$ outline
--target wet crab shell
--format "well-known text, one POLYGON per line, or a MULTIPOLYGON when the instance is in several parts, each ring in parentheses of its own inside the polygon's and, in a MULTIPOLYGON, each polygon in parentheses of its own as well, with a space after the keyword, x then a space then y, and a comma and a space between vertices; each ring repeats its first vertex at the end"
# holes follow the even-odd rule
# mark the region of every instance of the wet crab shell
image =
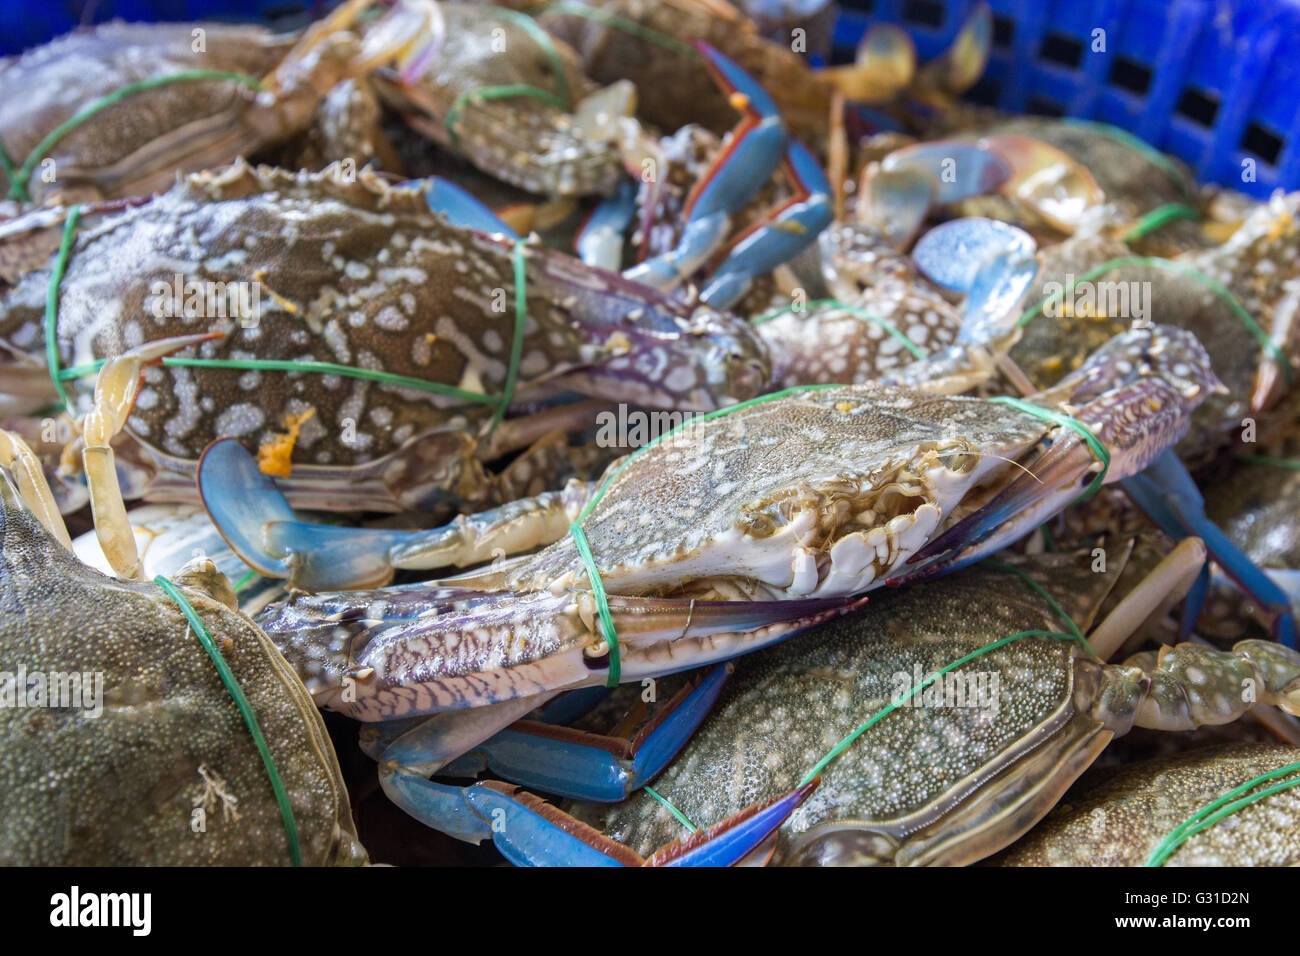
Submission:
MULTIPOLYGON (((110 579, 82 565, 50 537, 18 502, 6 480, 0 478, 0 668, 9 682, 29 676, 84 675, 83 690, 99 680, 101 713, 81 699, 61 699, 66 706, 7 706, 0 709, 0 782, 0 861, 7 865, 282 865, 290 862, 286 832, 265 768, 241 715, 179 607, 155 584, 110 579)), ((189 587, 186 596, 208 628, 252 706, 289 796, 305 864, 360 863, 366 859, 353 828, 346 790, 323 722, 305 689, 253 622, 189 587)))
MULTIPOLYGON (((693 309, 644 287, 533 245, 519 251, 506 239, 452 227, 429 209, 420 189, 390 188, 365 171, 349 182, 336 166, 317 174, 292 174, 240 162, 224 170, 187 177, 153 202, 89 223, 79 232, 59 289, 58 348, 64 368, 114 355, 142 342, 212 329, 224 335, 199 347, 198 358, 316 361, 376 370, 493 396, 505 391, 515 327, 514 256, 523 256, 528 314, 514 397, 523 403, 570 390, 604 393, 645 404, 704 410, 758 393, 768 374, 766 350, 742 321, 703 307, 693 309), (232 288, 240 294, 238 319, 228 314, 232 288)), ((148 369, 128 427, 136 438, 174 460, 194 461, 212 439, 234 435, 253 447, 276 438, 292 418, 302 424, 292 454, 293 463, 347 467, 379 459, 430 430, 472 431, 487 425, 495 406, 404 386, 330 374, 167 366, 148 369)), ((0 335, 17 349, 42 353, 49 271, 28 274, 0 304, 0 335)))

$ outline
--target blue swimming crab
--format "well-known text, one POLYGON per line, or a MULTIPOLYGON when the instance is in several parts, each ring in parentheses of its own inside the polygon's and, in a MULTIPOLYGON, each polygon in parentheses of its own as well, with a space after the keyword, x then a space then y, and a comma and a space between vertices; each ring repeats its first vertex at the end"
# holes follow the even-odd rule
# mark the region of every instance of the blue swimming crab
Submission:
POLYGON ((275 34, 265 28, 214 23, 134 24, 115 22, 75 32, 0 63, 0 140, 13 172, 0 171, 0 180, 12 198, 40 202, 57 192, 65 202, 128 196, 165 189, 177 174, 219 165, 303 133, 332 106, 331 93, 395 60, 408 66, 434 42, 426 11, 417 3, 398 4, 385 19, 362 28, 361 15, 375 4, 370 0, 350 0, 299 34, 275 34))
MULTIPOLYGON (((1000 557, 943 580, 880 596, 873 604, 740 661, 712 714, 654 783, 659 800, 640 793, 620 805, 575 807, 578 818, 634 849, 655 845, 685 830, 669 805, 696 826, 707 826, 741 807, 817 775, 821 785, 763 849, 783 865, 959 865, 979 861, 1027 833, 1111 741, 1135 726, 1174 731, 1234 720, 1256 703, 1300 711, 1300 654, 1268 641, 1242 641, 1229 652, 1184 643, 1114 664, 1104 662, 1129 633, 1163 611, 1191 584, 1200 556, 1174 553, 1102 620, 1097 612, 1125 564, 1124 549, 1107 540, 1108 568, 1098 573, 1092 551, 1000 557), (1073 628, 1091 632, 1086 643, 1073 628)), ((1124 850, 1130 855, 1169 831, 1197 808, 1189 795, 1146 821, 1149 835, 1124 850)), ((1059 832, 1062 817, 1075 834, 1088 835, 1087 821, 1075 809, 1061 808, 1041 828, 1059 832)), ((1019 859, 1041 861, 1056 840, 1033 830, 1019 859)), ((1219 840, 1247 852, 1252 841, 1234 830, 1219 840)), ((498 747, 490 740, 479 749, 490 762, 498 747)), ((1178 549, 1204 552, 1192 538, 1178 549)), ((1271 766, 1289 762, 1274 751, 1271 766)))
MULTIPOLYGON (((843 610, 863 591, 952 570, 1026 534, 1099 478, 1098 446, 1110 457, 1104 481, 1122 480, 1145 467, 1184 431, 1189 413, 1216 386, 1204 351, 1188 333, 1156 326, 1120 335, 1058 389, 1035 400, 1071 409, 1101 445, 1092 446, 1068 427, 1000 402, 938 396, 899 386, 835 386, 782 393, 693 423, 682 441, 663 440, 617 466, 600 486, 580 482, 421 534, 303 524, 239 442, 219 441, 206 450, 197 475, 203 502, 228 544, 256 571, 323 594, 297 596, 267 609, 257 619, 301 672, 320 704, 373 724, 371 743, 387 793, 416 818, 476 841, 491 835, 465 801, 476 797, 424 778, 564 689, 646 679, 753 651, 843 610), (432 583, 376 589, 398 569, 473 565, 492 564, 432 583), (602 598, 596 594, 575 528, 599 572, 602 598)), ((689 695, 654 753, 661 759, 682 743, 716 689, 705 684, 689 695)), ((583 783, 559 771, 547 774, 542 789, 581 794, 583 783)), ((633 770, 606 771, 633 788, 654 774, 638 760, 633 770)), ((549 759, 545 740, 524 748, 534 769, 549 759)))
POLYGON ((1062 804, 1019 841, 989 861, 994 866, 1143 866, 1159 860, 1159 865, 1256 867, 1300 865, 1300 790, 1283 789, 1232 810, 1220 823, 1193 834, 1162 860, 1158 854, 1171 833, 1207 806, 1241 790, 1240 799, 1294 778, 1294 772, 1260 780, 1300 763, 1300 748, 1280 744, 1234 743, 1199 749, 1178 755, 1092 771, 1070 790, 1062 804))
POLYGON ((249 704, 287 799, 281 808, 248 725, 177 601, 156 582, 114 580, 82 565, 66 548, 67 532, 57 514, 29 510, 8 477, 0 474, 0 690, 7 700, 0 713, 4 744, 0 748, 0 862, 6 865, 214 865, 361 864, 367 860, 353 825, 346 788, 323 721, 303 686, 257 626, 236 609, 229 581, 207 559, 190 562, 165 582, 196 613, 249 704))
MULTIPOLYGON (((10 385, 33 411, 51 401, 66 381, 73 411, 91 414, 92 434, 78 424, 90 483, 102 482, 104 508, 118 496, 108 444, 123 429, 135 440, 130 462, 150 479, 152 496, 192 497, 189 475, 206 443, 234 435, 260 451, 264 466, 286 475, 291 494, 315 509, 386 510, 475 507, 516 497, 510 478, 495 480, 482 463, 574 426, 587 427, 595 407, 617 401, 705 412, 758 394, 768 379, 766 351, 744 322, 705 306, 692 306, 540 246, 456 226, 428 207, 424 185, 390 188, 364 171, 352 182, 326 171, 294 174, 242 164, 185 178, 152 201, 84 220, 58 285, 57 341, 45 342, 45 307, 54 267, 26 274, 0 302, 0 334, 7 346, 10 385), (70 378, 51 383, 47 355, 77 375, 92 375, 99 360, 109 360, 92 397, 70 378), (587 400, 547 408, 553 398, 575 394, 587 400), (506 404, 536 414, 504 417, 506 404)), ((525 462, 510 466, 529 482, 534 475, 525 462)), ((557 469, 555 458, 542 456, 541 474, 557 469)), ((130 575, 130 551, 115 566, 130 575)))

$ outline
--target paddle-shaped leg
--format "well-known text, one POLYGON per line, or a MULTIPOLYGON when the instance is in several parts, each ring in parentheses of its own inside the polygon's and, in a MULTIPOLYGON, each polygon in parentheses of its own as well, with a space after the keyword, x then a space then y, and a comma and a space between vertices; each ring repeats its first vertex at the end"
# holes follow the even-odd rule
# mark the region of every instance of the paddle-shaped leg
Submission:
POLYGON ((390 766, 381 769, 380 780, 385 793, 402 809, 425 824, 467 842, 478 843, 489 838, 510 862, 523 866, 729 866, 742 860, 774 832, 803 802, 819 784, 818 778, 769 802, 752 806, 708 829, 697 831, 645 858, 531 794, 511 785, 492 782, 461 788, 431 781, 390 766))

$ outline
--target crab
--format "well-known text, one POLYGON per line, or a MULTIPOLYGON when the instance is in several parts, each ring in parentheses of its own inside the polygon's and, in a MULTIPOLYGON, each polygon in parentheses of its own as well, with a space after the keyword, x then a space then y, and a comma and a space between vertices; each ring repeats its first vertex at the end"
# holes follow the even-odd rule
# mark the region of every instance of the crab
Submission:
MULTIPOLYGON (((768 380, 767 354, 746 323, 704 306, 688 307, 653 290, 540 247, 455 226, 429 208, 423 187, 389 188, 365 170, 352 182, 331 169, 294 175, 241 162, 221 171, 190 176, 148 203, 86 222, 76 238, 58 288, 57 341, 45 343, 45 304, 52 271, 29 273, 0 303, 0 328, 33 410, 56 396, 37 379, 42 353, 55 355, 63 376, 93 372, 98 359, 112 362, 89 406, 94 429, 78 439, 95 462, 86 468, 91 486, 103 481, 105 504, 117 496, 111 452, 97 451, 125 428, 133 464, 149 483, 128 493, 192 500, 191 469, 205 445, 217 437, 236 435, 259 449, 265 467, 286 474, 302 505, 330 510, 425 510, 447 503, 458 510, 511 499, 543 475, 562 473, 564 458, 551 439, 615 400, 701 412, 756 395, 768 380), (481 462, 540 444, 541 458, 517 460, 499 480, 481 462), (251 368, 211 367, 228 360, 253 360, 251 368), (537 414, 503 418, 507 403, 537 414), (550 400, 570 392, 586 399, 556 406, 550 400), (162 367, 149 364, 187 347, 193 356, 168 357, 162 367), (240 285, 248 294, 236 304, 227 293, 240 285)), ((132 555, 105 547, 122 573, 131 575, 132 555)))
POLYGON ((1156 862, 1170 866, 1293 866, 1300 864, 1299 795, 1295 789, 1281 790, 1227 812, 1222 822, 1191 835, 1163 860, 1156 855, 1169 834, 1207 806, 1261 778, 1292 767, 1292 774, 1261 782, 1239 794, 1243 798, 1271 784, 1293 779, 1300 749, 1280 744, 1234 743, 1192 750, 1172 758, 1161 758, 1090 772, 1067 793, 1066 799, 1022 839, 989 861, 994 866, 1139 866, 1156 862))
POLYGON ((665 291, 676 289, 705 268, 706 278, 694 299, 723 309, 736 305, 758 279, 809 246, 830 221, 829 186, 818 162, 804 146, 789 136, 779 108, 762 85, 732 61, 708 45, 698 45, 706 71, 720 88, 732 90, 732 101, 742 112, 744 119, 720 144, 706 143, 701 151, 694 139, 711 135, 690 126, 655 151, 661 163, 636 191, 629 183, 595 210, 575 239, 580 258, 594 265, 618 269, 623 251, 623 231, 641 206, 641 261, 624 271, 625 276, 665 291), (757 213, 746 208, 765 188, 779 167, 793 192, 773 208, 757 213), (678 180, 682 173, 694 182, 682 201, 678 180), (744 216, 745 228, 733 236, 735 218, 744 216), (669 221, 672 225, 660 221, 666 210, 669 221))
POLYGON ((562 42, 550 38, 528 17, 507 9, 479 3, 430 3, 442 24, 442 39, 429 70, 409 80, 391 68, 376 72, 370 79, 381 100, 402 114, 410 128, 494 177, 531 193, 554 197, 610 194, 624 176, 625 151, 635 141, 640 129, 622 125, 632 92, 626 83, 601 92, 581 72, 575 54, 562 42))
POLYGON ((0 662, 8 705, 0 709, 5 744, 0 750, 0 772, 6 781, 0 801, 0 861, 7 865, 214 865, 363 864, 367 857, 356 836, 341 773, 323 721, 306 690, 256 625, 236 610, 229 582, 207 559, 189 563, 164 584, 192 607, 248 701, 285 792, 294 832, 293 839, 246 721, 177 602, 158 582, 113 580, 81 564, 69 551, 59 515, 29 510, 8 477, 0 475, 0 662), (44 686, 50 706, 32 704, 44 686), (16 692, 32 706, 14 706, 16 692))
MULTIPOLYGON (((682 832, 682 824, 666 803, 700 826, 816 774, 821 785, 779 831, 768 853, 784 865, 961 865, 984 859, 1028 832, 1112 740, 1135 726, 1174 731, 1236 719, 1256 701, 1300 711, 1300 654, 1269 641, 1245 641, 1226 652, 1182 643, 1116 665, 1103 660, 1131 631, 1162 612, 1192 583, 1203 548, 1191 538, 1094 628, 1087 642, 1071 636, 1072 625, 1087 630, 1124 564, 1124 549, 1107 542, 1108 569, 1098 574, 1092 550, 1072 554, 1004 555, 944 580, 884 595, 867 607, 736 663, 736 673, 702 727, 654 782, 660 801, 641 794, 611 807, 575 806, 575 816, 634 849, 682 832)), ((1186 814, 1162 811, 1150 833, 1167 832, 1186 814)), ((1064 809, 1076 832, 1084 820, 1064 809)))
POLYGON ((372 0, 350 0, 299 35, 277 35, 264 28, 213 23, 133 24, 115 22, 74 33, 0 64, 0 140, 8 160, 0 177, 12 199, 40 202, 56 194, 65 202, 124 197, 166 189, 179 171, 188 172, 214 166, 303 133, 326 107, 330 91, 395 59, 407 63, 428 46, 430 26, 419 4, 399 4, 386 20, 365 30, 364 38, 353 29, 372 0))
MULTIPOLYGON (((436 828, 468 834, 463 793, 426 777, 563 690, 645 679, 754 651, 848 608, 864 591, 950 571, 1026 534, 1097 479, 1096 453, 1068 428, 999 402, 928 395, 902 386, 832 386, 779 394, 692 424, 685 440, 662 440, 616 466, 599 488, 579 482, 420 534, 303 523, 238 441, 214 442, 199 464, 198 484, 206 509, 232 550, 259 573, 311 592, 271 606, 257 618, 324 706, 376 726, 374 747, 386 793, 408 813, 436 828), (378 589, 399 569, 467 566, 492 564, 429 583, 378 589)), ((1108 450, 1111 481, 1139 472, 1179 436, 1192 409, 1215 384, 1201 346, 1186 332, 1156 326, 1120 335, 1045 403, 1066 402, 1108 450)), ((555 792, 581 792, 586 762, 549 755, 545 739, 527 747, 528 765, 563 768, 511 780, 555 792)), ((702 706, 682 704, 666 735, 680 746, 702 706)), ((652 778, 654 766, 637 763, 635 781, 652 778)), ((663 744, 652 751, 661 761, 673 748, 663 744)))
POLYGON ((810 143, 825 143, 836 95, 862 102, 887 102, 899 96, 937 94, 946 99, 972 86, 983 72, 991 48, 992 14, 986 3, 977 4, 948 51, 917 70, 915 48, 906 33, 894 25, 877 24, 861 39, 855 64, 822 70, 813 70, 797 37, 782 44, 763 40, 752 21, 725 0, 601 0, 597 2, 549 4, 538 13, 538 23, 579 52, 585 74, 602 83, 629 78, 638 90, 638 114, 659 129, 672 130, 696 121, 719 133, 730 125, 729 105, 700 73, 691 43, 702 41, 720 50, 773 92, 795 135, 810 143))

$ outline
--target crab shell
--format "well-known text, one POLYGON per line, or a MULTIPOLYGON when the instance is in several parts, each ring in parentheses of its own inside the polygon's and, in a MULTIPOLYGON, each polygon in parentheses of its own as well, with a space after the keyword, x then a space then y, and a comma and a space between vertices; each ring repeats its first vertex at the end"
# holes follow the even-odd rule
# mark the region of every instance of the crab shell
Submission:
MULTIPOLYGON (((1017 843, 988 862, 1004 866, 1143 866, 1166 836, 1208 804, 1254 778, 1300 760, 1300 749, 1273 743, 1230 743, 1139 763, 1091 771, 1070 790, 1065 801, 1017 843)), ((1168 866, 1222 866, 1247 867, 1300 865, 1300 789, 1279 792, 1240 808, 1218 825, 1190 837, 1164 863, 1168 866)))
MULTIPOLYGON (((705 307, 690 308, 657 292, 532 244, 519 251, 506 239, 451 226, 430 210, 420 189, 388 187, 365 171, 350 182, 334 166, 314 175, 251 167, 241 161, 222 171, 192 175, 149 203, 87 223, 79 232, 59 289, 58 346, 63 367, 118 354, 144 341, 211 330, 223 333, 197 350, 200 358, 260 358, 331 362, 417 378, 487 395, 502 395, 510 366, 515 325, 514 256, 524 259, 527 316, 514 396, 521 404, 571 390, 650 405, 702 410, 755 395, 768 376, 767 352, 744 322, 705 307), (190 282, 208 283, 220 307, 190 308, 190 282), (227 315, 230 283, 242 283, 239 318, 227 315)), ((169 366, 149 368, 127 429, 142 443, 179 462, 193 462, 212 439, 231 435, 254 447, 275 439, 292 419, 301 423, 292 462, 341 470, 380 459, 433 430, 462 434, 486 426, 495 406, 395 385, 333 375, 169 366)), ((43 310, 51 274, 29 273, 0 304, 0 335, 16 348, 38 355, 43 349, 43 310)))
MULTIPOLYGON (((242 716, 179 607, 154 583, 110 579, 88 568, 55 542, 23 507, 6 479, 0 479, 0 669, 11 684, 23 668, 29 676, 82 675, 83 695, 94 680, 102 680, 102 713, 83 706, 7 706, 0 709, 0 780, 0 862, 6 865, 241 865, 290 863, 286 833, 268 776, 242 716), (204 830, 191 829, 201 807, 204 830)), ((177 576, 187 597, 216 642, 255 712, 290 800, 305 864, 366 862, 352 823, 346 790, 325 726, 309 695, 258 627, 234 609, 228 582, 206 561, 177 576)))
POLYGON ((707 75, 689 41, 702 41, 715 47, 770 92, 795 137, 813 145, 825 140, 833 86, 824 74, 811 69, 806 59, 785 46, 762 39, 751 20, 733 6, 720 0, 604 0, 594 5, 601 13, 623 18, 679 41, 676 48, 648 40, 596 18, 572 15, 560 9, 542 13, 537 21, 578 52, 585 74, 601 84, 628 78, 637 86, 638 115, 662 130, 676 130, 690 122, 698 122, 721 134, 735 124, 735 108, 707 75))
MULTIPOLYGON (((1292 655, 1285 674, 1272 668, 1268 641, 1237 645, 1242 657, 1208 654, 1195 645, 1182 645, 1155 668, 1103 665, 1079 641, 1031 634, 994 648, 959 668, 960 691, 949 674, 884 716, 820 771, 821 786, 780 831, 773 860, 794 865, 962 865, 982 859, 1018 838, 1049 810, 1113 737, 1125 734, 1137 719, 1143 725, 1171 730, 1227 719, 1208 716, 1220 700, 1239 693, 1242 680, 1266 671, 1294 689, 1300 669, 1292 655)), ((699 826, 797 782, 841 741, 924 680, 976 650, 1023 631, 1066 628, 1058 612, 1026 583, 1004 570, 980 565, 938 582, 883 594, 860 611, 742 660, 710 717, 655 784, 656 790, 699 826)), ((1117 559, 1095 574, 1089 552, 1006 558, 1049 592, 1075 623, 1085 631, 1124 562, 1117 559)), ((628 846, 657 845, 680 824, 660 803, 641 794, 602 813, 584 806, 577 815, 628 846)))
POLYGON ((446 37, 428 74, 407 84, 388 70, 375 75, 376 89, 385 101, 405 114, 410 125, 432 140, 459 153, 484 172, 530 193, 555 196, 608 194, 624 176, 613 123, 599 134, 579 130, 571 113, 543 101, 523 95, 496 99, 465 99, 475 91, 496 87, 526 86, 550 92, 566 89, 571 107, 594 89, 583 75, 573 52, 560 42, 539 43, 536 36, 493 6, 465 3, 439 3, 446 26, 446 37), (557 60, 563 71, 563 88, 554 73, 557 60))
MULTIPOLYGON (((1227 393, 1210 397, 1196 413, 1193 431, 1179 449, 1181 457, 1200 462, 1235 438, 1243 420, 1268 409, 1286 393, 1286 374, 1222 299, 1206 285, 1174 270, 1128 263, 1095 278, 1096 309, 1084 302, 1084 314, 1036 315, 1023 326, 1023 334, 1009 355, 1039 388, 1048 387, 1081 364, 1090 351, 1140 317, 1190 330, 1205 346, 1227 393), (1134 295, 1140 296, 1149 314, 1136 317, 1134 295)), ((1295 369, 1300 369, 1300 308, 1293 290, 1300 267, 1300 230, 1295 217, 1300 211, 1300 193, 1277 197, 1251 214, 1227 242, 1210 250, 1178 256, 1173 262, 1196 270, 1227 286, 1295 369)), ((1071 274, 1076 281, 1103 263, 1132 254, 1124 244, 1097 236, 1078 236, 1042 250, 1038 277, 1019 309, 1036 308, 1050 282, 1066 288, 1071 274)))
MULTIPOLYGON (((263 28, 220 24, 131 24, 114 22, 72 33, 0 63, 0 139, 16 164, 21 163, 45 136, 88 104, 131 83, 197 69, 236 72, 259 78, 272 72, 294 45, 295 36, 275 35, 263 28), (204 46, 199 50, 195 31, 202 29, 204 46)), ((55 181, 43 180, 39 166, 27 184, 34 201, 53 191, 106 198, 152 192, 170 186, 177 170, 190 171, 225 162, 258 146, 268 135, 248 120, 257 100, 256 90, 224 78, 165 84, 135 94, 72 128, 51 151, 55 181)), ((303 125, 310 119, 310 109, 304 110, 303 125)), ((1 172, 0 183, 10 183, 1 172)))

